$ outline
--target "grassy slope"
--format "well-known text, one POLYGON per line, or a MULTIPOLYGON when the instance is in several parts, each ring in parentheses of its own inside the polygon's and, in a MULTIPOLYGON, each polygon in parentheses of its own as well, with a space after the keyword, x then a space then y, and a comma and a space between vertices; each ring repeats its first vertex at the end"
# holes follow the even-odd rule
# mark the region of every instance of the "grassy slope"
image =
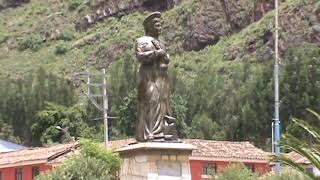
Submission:
MULTIPOLYGON (((74 32, 75 36, 74 40, 63 42, 56 40, 51 40, 44 43, 41 48, 37 51, 26 50, 21 52, 14 48, 9 50, 3 43, 0 47, 0 76, 23 74, 37 67, 42 66, 50 71, 67 75, 72 72, 79 71, 82 67, 86 59, 96 50, 100 47, 110 47, 111 45, 120 43, 128 45, 127 53, 132 53, 134 39, 143 33, 141 23, 145 14, 133 13, 120 19, 110 18, 103 23, 99 23, 85 33, 78 33, 74 32), (62 43, 69 49, 65 55, 56 55, 54 52, 58 43, 62 43), (92 43, 82 40, 89 36, 97 36, 96 40, 92 43), (74 43, 80 43, 84 44, 79 48, 73 48, 74 43)), ((192 13, 194 4, 199 2, 189 0, 171 10, 164 13, 164 36, 172 42, 166 42, 169 46, 174 65, 188 79, 195 75, 192 73, 203 67, 211 66, 217 69, 223 66, 228 66, 233 63, 224 61, 224 54, 225 48, 232 46, 237 46, 240 52, 235 62, 245 60, 256 61, 256 54, 251 54, 246 52, 246 43, 250 37, 258 37, 258 51, 262 44, 262 38, 263 34, 272 20, 272 12, 268 14, 260 21, 251 25, 239 33, 229 37, 222 38, 217 45, 210 46, 203 50, 198 52, 183 52, 179 46, 181 45, 182 31, 186 28, 184 22, 184 16, 188 13, 192 13), (173 29, 169 33, 165 31, 169 29, 173 29)), ((0 17, 0 41, 6 37, 7 42, 15 42, 15 40, 30 34, 38 34, 47 31, 54 32, 57 28, 61 31, 72 28, 74 22, 79 14, 85 14, 87 10, 84 5, 77 9, 82 9, 81 13, 68 10, 69 2, 61 0, 53 1, 34 0, 30 3, 14 9, 9 9, 1 12, 0 17)), ((303 1, 299 0, 292 0, 286 3, 294 7, 303 1)), ((121 59, 122 55, 115 57, 121 59)))

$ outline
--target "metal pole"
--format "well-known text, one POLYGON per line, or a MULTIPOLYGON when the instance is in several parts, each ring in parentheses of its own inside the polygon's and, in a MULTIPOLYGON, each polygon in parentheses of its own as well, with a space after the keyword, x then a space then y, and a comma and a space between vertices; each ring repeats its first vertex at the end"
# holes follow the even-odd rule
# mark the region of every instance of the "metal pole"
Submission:
MULTIPOLYGON (((279 156, 280 154, 280 149, 279 145, 280 139, 280 128, 279 109, 279 4, 278 0, 275 0, 275 59, 274 68, 275 90, 275 112, 274 117, 275 115, 274 122, 274 135, 275 141, 274 139, 275 147, 275 152, 276 156, 279 156)), ((275 166, 275 170, 276 174, 280 174, 280 162, 276 162, 275 166)))
POLYGON ((104 128, 104 143, 106 148, 107 148, 108 140, 108 117, 107 113, 108 109, 108 100, 107 91, 107 87, 106 76, 105 78, 106 73, 105 69, 102 70, 103 74, 103 82, 102 86, 103 96, 103 112, 104 128))
POLYGON ((274 139, 274 119, 272 122, 272 126, 271 124, 272 128, 272 139, 271 137, 272 143, 272 153, 275 153, 275 151, 274 147, 275 149, 274 144, 275 146, 274 139))

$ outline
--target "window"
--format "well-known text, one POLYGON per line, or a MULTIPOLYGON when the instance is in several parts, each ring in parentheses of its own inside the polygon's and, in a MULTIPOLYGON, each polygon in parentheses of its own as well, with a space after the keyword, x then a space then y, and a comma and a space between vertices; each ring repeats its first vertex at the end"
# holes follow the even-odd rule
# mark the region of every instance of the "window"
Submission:
POLYGON ((255 168, 254 164, 245 164, 246 168, 247 168, 253 172, 255 172, 255 168))
POLYGON ((16 168, 16 180, 22 180, 23 176, 22 178, 23 175, 22 168, 16 168))
POLYGON ((314 174, 314 170, 313 167, 308 167, 307 166, 306 171, 312 174, 314 174))
POLYGON ((40 167, 32 167, 32 179, 34 179, 38 174, 39 176, 39 171, 40 173, 39 168, 40 167))
POLYGON ((203 170, 202 174, 205 175, 215 175, 216 171, 216 164, 212 163, 210 163, 206 164, 204 167, 203 165, 203 170))

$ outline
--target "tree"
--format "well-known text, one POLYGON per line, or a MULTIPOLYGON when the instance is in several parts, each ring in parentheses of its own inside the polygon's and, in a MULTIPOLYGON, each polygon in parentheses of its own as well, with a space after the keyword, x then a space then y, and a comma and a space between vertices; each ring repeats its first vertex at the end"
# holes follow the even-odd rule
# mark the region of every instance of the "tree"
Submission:
POLYGON ((31 127, 35 122, 37 112, 43 110, 46 106, 45 102, 48 101, 67 106, 74 105, 76 97, 75 88, 71 85, 65 79, 47 72, 42 68, 37 69, 39 70, 29 72, 23 76, 18 76, 12 79, 0 77, 0 115, 5 124, 12 127, 13 135, 20 138, 22 143, 28 145, 39 145, 40 140, 32 136, 31 127))
POLYGON ((90 137, 94 135, 95 131, 93 127, 89 127, 85 120, 87 119, 85 108, 79 105, 75 105, 69 108, 64 106, 51 103, 47 102, 45 109, 37 113, 36 117, 36 121, 31 128, 33 137, 40 140, 40 143, 43 144, 51 143, 60 141, 64 134, 55 127, 60 126, 63 128, 67 128, 71 136, 80 137, 90 137))
MULTIPOLYGON (((320 169, 320 128, 318 127, 312 126, 307 122, 303 120, 295 118, 293 118, 292 121, 295 125, 299 126, 305 133, 309 134, 312 139, 312 142, 308 141, 310 140, 301 139, 295 134, 288 132, 286 134, 282 135, 282 140, 281 138, 280 146, 291 151, 293 151, 301 155, 309 160, 316 168, 320 169)), ((282 155, 279 156, 275 156, 274 159, 275 161, 279 161, 297 170, 308 177, 312 179, 317 179, 314 175, 309 172, 299 164, 282 155)), ((317 113, 309 109, 307 110, 314 115, 318 121, 318 124, 320 121, 320 114, 317 113)))
POLYGON ((113 179, 116 171, 119 171, 120 165, 120 157, 116 154, 112 152, 108 151, 103 147, 102 143, 95 142, 90 140, 84 140, 86 139, 80 141, 80 154, 74 155, 69 159, 52 171, 41 175, 36 178, 38 180, 72 180, 77 179, 104 180, 108 180, 113 179))
POLYGON ((186 138, 190 137, 190 132, 191 128, 189 127, 188 126, 186 122, 187 118, 187 111, 188 111, 186 98, 180 95, 176 95, 174 92, 171 96, 170 103, 172 109, 173 115, 176 119, 176 130, 177 128, 178 136, 181 138, 186 138))
POLYGON ((254 180, 258 179, 258 175, 253 173, 247 168, 242 164, 231 164, 221 175, 216 178, 218 180, 254 180))
POLYGON ((192 137, 197 138, 213 140, 224 140, 226 137, 226 133, 222 127, 218 124, 210 118, 209 118, 207 114, 203 113, 201 114, 197 114, 192 121, 192 125, 191 134, 192 137))
POLYGON ((19 137, 14 136, 13 131, 13 130, 12 126, 9 125, 5 123, 4 122, 1 118, 0 116, 0 139, 8 140, 8 141, 19 144, 20 142, 21 144, 21 141, 19 137))

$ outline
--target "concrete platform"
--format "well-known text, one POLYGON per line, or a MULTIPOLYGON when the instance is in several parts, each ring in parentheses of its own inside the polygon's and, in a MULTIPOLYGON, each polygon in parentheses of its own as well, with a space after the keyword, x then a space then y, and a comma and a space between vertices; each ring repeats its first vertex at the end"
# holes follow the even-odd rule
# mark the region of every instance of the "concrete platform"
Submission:
POLYGON ((191 180, 191 174, 189 160, 189 156, 191 155, 192 151, 196 149, 195 147, 189 144, 182 143, 150 142, 143 143, 139 143, 128 146, 115 151, 119 153, 122 158, 122 163, 120 173, 120 180, 191 180))

